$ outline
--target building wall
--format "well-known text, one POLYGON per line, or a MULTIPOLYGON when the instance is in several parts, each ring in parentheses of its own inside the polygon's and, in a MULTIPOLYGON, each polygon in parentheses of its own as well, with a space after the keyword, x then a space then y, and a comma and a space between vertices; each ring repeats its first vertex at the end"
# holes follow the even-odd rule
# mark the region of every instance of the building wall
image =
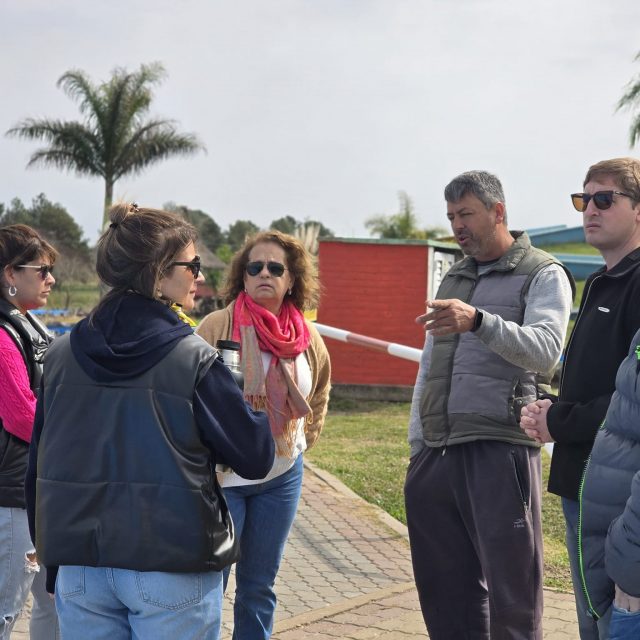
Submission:
MULTIPOLYGON (((421 349, 424 343, 424 330, 413 321, 425 309, 429 246, 394 243, 334 240, 322 240, 319 250, 319 267, 323 293, 317 316, 318 323, 379 339, 421 349)), ((334 383, 354 384, 413 385, 419 364, 383 353, 325 338, 332 362, 332 379, 334 383)))

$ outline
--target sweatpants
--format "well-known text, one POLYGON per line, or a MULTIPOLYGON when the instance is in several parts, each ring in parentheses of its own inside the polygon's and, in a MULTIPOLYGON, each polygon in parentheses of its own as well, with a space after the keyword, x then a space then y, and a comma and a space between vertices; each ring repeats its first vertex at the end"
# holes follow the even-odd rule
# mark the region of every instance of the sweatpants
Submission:
POLYGON ((475 441, 441 448, 426 447, 410 460, 405 485, 405 501, 413 567, 422 612, 431 640, 542 640, 542 597, 543 547, 541 527, 541 482, 540 449, 495 441, 475 441))

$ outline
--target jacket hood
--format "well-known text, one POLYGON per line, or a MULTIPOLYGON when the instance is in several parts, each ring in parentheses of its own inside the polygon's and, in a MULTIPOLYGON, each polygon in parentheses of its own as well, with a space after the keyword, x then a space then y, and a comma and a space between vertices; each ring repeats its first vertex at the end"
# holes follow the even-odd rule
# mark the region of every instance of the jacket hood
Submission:
POLYGON ((73 354, 85 373, 98 382, 111 382, 137 377, 158 363, 175 345, 179 340, 193 332, 192 328, 183 322, 176 313, 164 304, 135 293, 129 292, 112 299, 98 309, 91 322, 87 318, 79 322, 71 332, 70 343, 73 354))

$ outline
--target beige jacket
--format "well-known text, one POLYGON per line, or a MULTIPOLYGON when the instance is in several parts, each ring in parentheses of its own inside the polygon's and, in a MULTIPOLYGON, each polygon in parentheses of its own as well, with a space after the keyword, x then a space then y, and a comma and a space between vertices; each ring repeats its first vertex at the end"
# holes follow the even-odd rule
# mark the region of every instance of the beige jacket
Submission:
MULTIPOLYGON (((312 382, 311 392, 307 400, 312 410, 312 421, 305 426, 305 435, 308 450, 315 444, 323 427, 327 410, 330 390, 330 376, 331 372, 329 355, 325 345, 315 326, 311 323, 307 322, 310 334, 310 345, 305 353, 311 370, 312 382)), ((232 335, 233 311, 234 301, 224 309, 212 312, 203 319, 196 329, 196 333, 209 343, 215 347, 218 340, 230 340, 232 335)))

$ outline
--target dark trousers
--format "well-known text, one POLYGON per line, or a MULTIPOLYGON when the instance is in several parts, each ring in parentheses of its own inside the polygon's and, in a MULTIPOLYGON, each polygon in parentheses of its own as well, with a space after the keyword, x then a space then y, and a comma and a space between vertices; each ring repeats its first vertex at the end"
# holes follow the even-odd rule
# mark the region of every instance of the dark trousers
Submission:
POLYGON ((442 448, 425 448, 410 460, 405 486, 406 510, 414 574, 423 615, 431 640, 542 640, 542 590, 543 548, 541 526, 541 486, 540 449, 494 441, 476 441, 442 448))

